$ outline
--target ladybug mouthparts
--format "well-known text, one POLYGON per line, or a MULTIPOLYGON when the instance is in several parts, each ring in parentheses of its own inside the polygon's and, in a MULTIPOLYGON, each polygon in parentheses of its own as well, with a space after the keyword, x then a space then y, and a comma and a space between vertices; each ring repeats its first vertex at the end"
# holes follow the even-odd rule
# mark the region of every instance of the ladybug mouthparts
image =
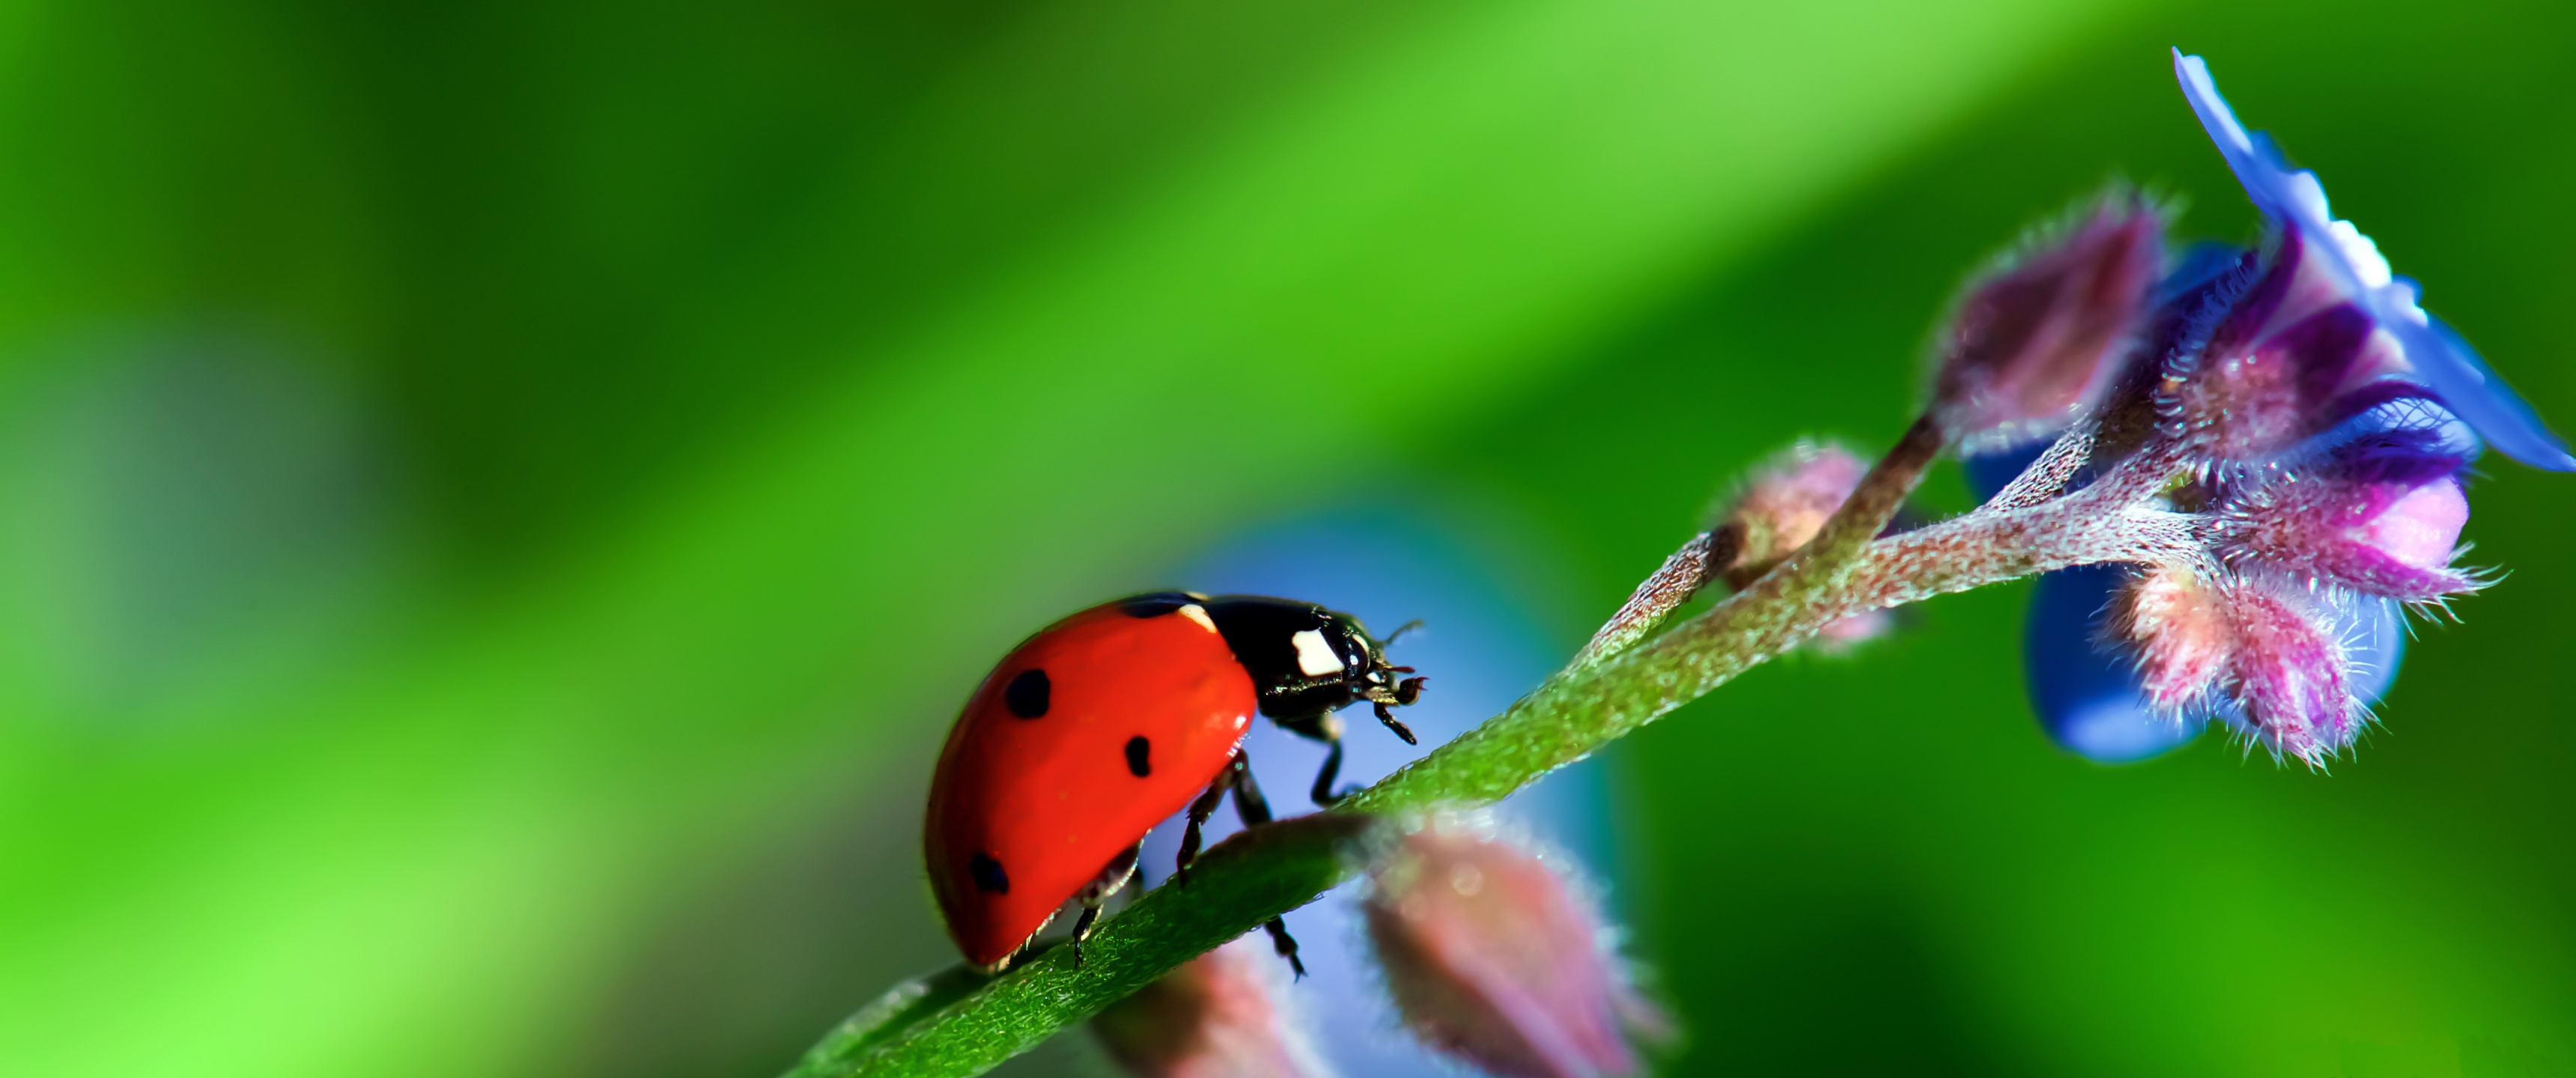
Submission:
POLYGON ((1389 665, 1382 656, 1372 656, 1374 661, 1358 696, 1370 702, 1377 718, 1409 745, 1418 744, 1417 738, 1406 724, 1394 716, 1391 707, 1408 706, 1417 702, 1427 683, 1428 678, 1419 676, 1396 679, 1392 675, 1414 673, 1414 667, 1389 665))

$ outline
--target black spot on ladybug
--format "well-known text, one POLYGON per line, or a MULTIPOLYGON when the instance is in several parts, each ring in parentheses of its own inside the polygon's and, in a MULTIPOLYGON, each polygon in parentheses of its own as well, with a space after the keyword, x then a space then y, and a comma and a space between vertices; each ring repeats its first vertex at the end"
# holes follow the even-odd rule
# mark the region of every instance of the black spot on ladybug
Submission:
POLYGON ((1009 882, 1002 865, 987 853, 978 852, 970 859, 969 872, 977 888, 982 891, 997 894, 1008 894, 1009 882))
POLYGON ((1129 770, 1137 777, 1148 777, 1151 772, 1150 752, 1151 748, 1149 739, 1141 735, 1132 737, 1125 745, 1125 757, 1129 770))
POLYGON ((1022 719, 1036 719, 1046 715, 1050 707, 1051 681, 1043 669, 1031 668, 1014 677, 1005 689, 1005 704, 1014 715, 1022 719))
POLYGON ((1132 618, 1150 618, 1169 614, 1198 601, 1186 593, 1172 591, 1143 594, 1122 600, 1120 604, 1122 611, 1132 618))

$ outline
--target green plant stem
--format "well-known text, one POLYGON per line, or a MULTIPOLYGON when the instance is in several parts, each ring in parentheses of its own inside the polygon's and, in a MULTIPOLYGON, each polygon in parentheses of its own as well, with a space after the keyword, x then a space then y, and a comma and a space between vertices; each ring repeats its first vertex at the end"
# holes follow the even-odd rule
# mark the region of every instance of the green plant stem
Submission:
POLYGON ((1742 527, 1729 523, 1697 535, 1683 545, 1634 590, 1630 598, 1567 665, 1569 669, 1591 666, 1640 642, 1734 562, 1741 544, 1742 527))
MULTIPOLYGON (((1067 948, 1057 948, 980 984, 953 971, 897 990, 834 1030, 790 1072, 790 1078, 860 1078, 864 1076, 963 1076, 981 1073, 1203 953, 1312 900, 1359 870, 1351 845, 1381 816, 1487 805, 1659 717, 1808 638, 1833 621, 1895 592, 1865 571, 1881 562, 1871 543, 1943 448, 1939 431, 1926 419, 1915 424, 1808 545, 1741 592, 1661 636, 1631 647, 1599 649, 1594 662, 1570 667, 1501 714, 1326 812, 1245 831, 1203 854, 1185 885, 1159 887, 1099 926, 1076 967, 1067 948)), ((1957 590, 1969 577, 1917 552, 1899 563, 1939 576, 1944 590, 1957 590)), ((2016 576, 2031 558, 1985 563, 2016 576)))
POLYGON ((843 1078, 854 1075, 957 1076, 979 1074, 1156 980, 1173 968, 1315 898, 1349 876, 1343 849, 1373 825, 1371 819, 1353 814, 1317 813, 1240 832, 1202 853, 1185 885, 1159 887, 1099 925, 1075 963, 1072 949, 1058 945, 999 976, 984 978, 961 967, 898 988, 838 1026, 788 1073, 788 1078, 843 1078))
POLYGON ((1565 766, 1800 643, 1848 612, 1836 592, 1848 589, 1873 537, 1883 529, 1942 448, 1942 437, 1928 418, 1917 421, 1898 445, 1871 470, 1809 544, 1744 590, 1675 629, 1632 649, 1569 669, 1488 721, 1337 806, 1336 811, 1391 813, 1451 804, 1488 805, 1557 768, 1565 766))

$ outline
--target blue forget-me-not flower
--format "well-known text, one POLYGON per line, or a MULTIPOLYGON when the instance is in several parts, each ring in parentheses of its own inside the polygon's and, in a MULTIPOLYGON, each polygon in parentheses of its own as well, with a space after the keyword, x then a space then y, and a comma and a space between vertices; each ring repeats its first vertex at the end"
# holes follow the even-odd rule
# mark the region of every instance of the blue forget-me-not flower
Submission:
MULTIPOLYGON (((2197 520, 2195 557, 2157 566, 2088 565, 2043 576, 2033 596, 2025 643, 2032 702, 2049 734, 2067 750, 2108 763, 2148 758, 2184 744, 2217 718, 2274 752, 2317 765, 2353 742, 2405 650, 2401 604, 2433 606, 2482 586, 2479 575, 2453 566, 2468 509, 2461 474, 2485 444, 2536 468, 2576 470, 2564 445, 2456 333, 2421 309, 2417 284, 2396 274, 2366 234, 2332 215, 2315 174, 2291 168, 2270 139, 2239 124, 2199 58, 2175 52, 2175 66, 2185 97, 2265 220, 2263 237, 2251 250, 2206 243, 2172 261, 2109 362, 2125 379, 2077 430, 2090 441, 2066 480, 2080 486, 2136 455, 2171 457, 2184 474, 2163 499, 2197 520)), ((1983 497, 2005 490, 2047 447, 2024 438, 2016 447, 1964 436, 1971 482, 1983 497)))

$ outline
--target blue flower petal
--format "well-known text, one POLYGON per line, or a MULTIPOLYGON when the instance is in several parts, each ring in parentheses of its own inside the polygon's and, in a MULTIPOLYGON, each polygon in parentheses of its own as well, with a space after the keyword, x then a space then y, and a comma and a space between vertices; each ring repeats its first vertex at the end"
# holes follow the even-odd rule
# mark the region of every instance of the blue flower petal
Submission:
POLYGON ((1960 461, 1965 478, 1975 497, 1981 503, 1992 498, 2030 466, 2052 443, 2044 439, 1996 452, 1962 457, 1960 461))
POLYGON ((2499 450, 2527 464, 2551 470, 2576 471, 2576 459, 2521 398, 2502 382, 2460 337, 2418 307, 2419 287, 2411 279, 2395 276, 2373 242, 2349 222, 2333 218, 2321 185, 2312 171, 2292 169, 2269 137, 2245 130, 2216 88, 2203 59, 2174 50, 2175 70, 2187 100, 2252 201, 2273 221, 2299 229, 2330 274, 2396 339, 2425 385, 2499 450))
POLYGON ((2214 241, 2195 241, 2175 259, 2174 266, 2158 285, 2158 302, 2164 305, 2208 284, 2222 274, 2234 268, 2244 254, 2243 250, 2233 245, 2214 241))
POLYGON ((2339 622, 2347 645, 2353 686, 2357 696, 2364 704, 2375 703, 2393 683, 2406 650, 2407 635, 2403 622, 2401 607, 2397 600, 2357 595, 2355 609, 2339 622))
POLYGON ((2126 570, 2118 566, 2087 566, 2044 575, 2034 590, 2025 633, 2026 678, 2032 704, 2043 729, 2061 748, 2100 763, 2129 763, 2156 757, 2186 744, 2200 732, 2205 720, 2197 716, 2178 722, 2152 713, 2145 704, 2137 674, 2130 663, 2097 647, 2098 625, 2113 591, 2125 580, 2126 570))

